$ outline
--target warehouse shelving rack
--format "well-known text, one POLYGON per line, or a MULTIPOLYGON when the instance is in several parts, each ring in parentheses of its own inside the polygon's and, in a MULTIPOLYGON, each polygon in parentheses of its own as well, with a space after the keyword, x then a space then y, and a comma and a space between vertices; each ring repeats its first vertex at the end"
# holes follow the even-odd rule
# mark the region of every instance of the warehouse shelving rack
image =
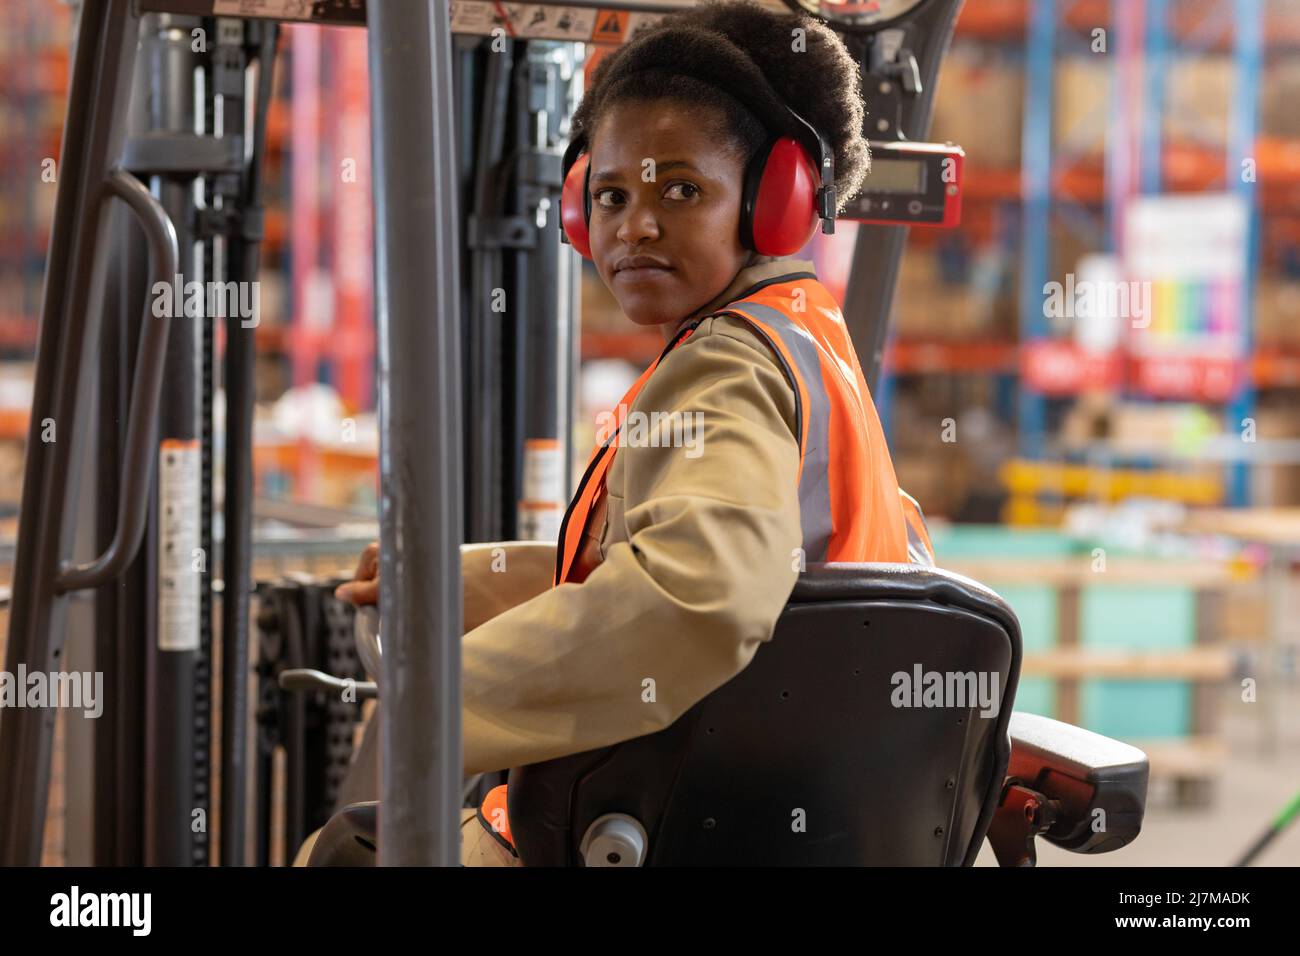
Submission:
MULTIPOLYGON (((1235 78, 1229 138, 1221 161, 1198 150, 1184 151, 1184 165, 1192 165, 1191 179, 1203 190, 1217 185, 1243 197, 1250 210, 1248 272, 1242 285, 1241 315, 1251 316, 1253 268, 1258 258, 1258 186, 1232 174, 1246 157, 1255 157, 1263 7, 1260 0, 1237 0, 1225 5, 1201 6, 1200 17, 1188 17, 1185 7, 1174 17, 1168 0, 1149 0, 1144 4, 1114 2, 1106 19, 1099 5, 1081 0, 1046 0, 1031 6, 1027 38, 1025 131, 1022 157, 1024 208, 1020 302, 1022 347, 1051 337, 1042 308, 1042 288, 1049 278, 1053 212, 1063 224, 1080 231, 1093 247, 1116 252, 1126 203, 1136 195, 1157 193, 1166 185, 1186 189, 1187 183, 1168 183, 1166 145, 1161 136, 1169 65, 1175 52, 1202 53, 1227 46, 1232 51, 1235 78), (1055 195, 1085 161, 1070 143, 1054 150, 1052 140, 1054 62, 1059 37, 1078 50, 1080 38, 1070 26, 1090 18, 1077 16, 1080 9, 1090 11, 1093 25, 1113 27, 1118 69, 1115 81, 1128 80, 1127 91, 1111 90, 1112 136, 1108 137, 1104 180, 1084 195, 1055 195), (1218 166, 1217 182, 1204 174, 1218 166), (1097 218, 1096 206, 1102 205, 1104 220, 1097 218)), ((1045 455, 1049 398, 1022 388, 1018 418, 1021 454, 1034 460, 1045 455)), ((1225 407, 1225 426, 1234 433, 1253 412, 1254 390, 1247 374, 1225 407)), ((1248 503, 1246 463, 1230 464, 1228 499, 1234 506, 1248 503)))

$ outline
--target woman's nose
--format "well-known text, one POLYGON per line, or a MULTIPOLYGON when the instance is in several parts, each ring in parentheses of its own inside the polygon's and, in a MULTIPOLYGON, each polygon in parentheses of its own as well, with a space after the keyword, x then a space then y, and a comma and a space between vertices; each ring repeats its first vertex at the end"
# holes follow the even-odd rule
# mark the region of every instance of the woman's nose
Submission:
POLYGON ((617 238, 628 245, 635 245, 643 240, 659 238, 659 228, 655 211, 649 205, 633 201, 628 204, 617 233, 617 238))

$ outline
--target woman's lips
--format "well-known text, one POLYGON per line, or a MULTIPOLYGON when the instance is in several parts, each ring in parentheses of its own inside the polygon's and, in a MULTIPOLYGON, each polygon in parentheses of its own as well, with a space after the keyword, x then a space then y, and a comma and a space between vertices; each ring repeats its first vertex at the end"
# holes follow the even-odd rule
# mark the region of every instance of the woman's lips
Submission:
POLYGON ((673 272, 672 268, 652 266, 641 266, 618 270, 614 275, 615 279, 621 278, 625 281, 642 281, 653 280, 668 275, 673 272))

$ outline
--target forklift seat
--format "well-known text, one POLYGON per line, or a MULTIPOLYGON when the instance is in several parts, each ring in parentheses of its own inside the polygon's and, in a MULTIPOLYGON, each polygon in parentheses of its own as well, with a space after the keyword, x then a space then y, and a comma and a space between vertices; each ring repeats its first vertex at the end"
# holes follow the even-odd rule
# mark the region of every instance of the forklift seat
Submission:
MULTIPOLYGON (((987 833, 1003 865, 1031 865, 1037 833, 1081 852, 1102 852, 1130 843, 1140 829, 1147 774, 1146 755, 1132 747, 1042 717, 1015 715, 1027 748, 1012 759, 1011 713, 1022 656, 1016 615, 995 592, 961 575, 915 564, 812 564, 800 576, 771 636, 744 670, 662 731, 600 749, 510 770, 507 816, 516 849, 525 866, 624 865, 972 865, 987 833), (936 673, 950 698, 926 701, 915 683, 933 684, 936 673), (989 692, 982 703, 967 692, 978 686, 989 692)), ((309 865, 352 865, 374 861, 376 804, 350 805, 331 819, 314 846, 309 865)))

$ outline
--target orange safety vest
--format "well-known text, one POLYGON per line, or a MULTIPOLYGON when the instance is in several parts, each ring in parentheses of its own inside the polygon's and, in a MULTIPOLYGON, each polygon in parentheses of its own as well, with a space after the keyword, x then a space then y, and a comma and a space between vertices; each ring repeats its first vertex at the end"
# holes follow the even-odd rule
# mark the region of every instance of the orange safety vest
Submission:
MULTIPOLYGON (((906 562, 933 555, 918 505, 899 488, 879 420, 838 303, 813 273, 800 271, 764 280, 712 315, 729 315, 745 321, 770 345, 795 389, 799 448, 798 495, 805 562, 906 562)), ((664 357, 692 335, 702 318, 682 328, 628 390, 616 407, 616 427, 607 442, 595 448, 561 525, 553 586, 575 580, 574 567, 589 521, 599 499, 622 432, 625 413, 664 357)), ((480 812, 489 819, 505 805, 505 794, 493 792, 480 812)))
MULTIPOLYGON (((909 524, 882 430, 838 303, 811 272, 796 272, 761 282, 717 312, 744 320, 772 347, 795 389, 800 459, 798 487, 804 554, 806 562, 908 562, 909 524)), ((553 584, 568 582, 588 521, 615 455, 625 413, 664 357, 692 334, 700 320, 683 328, 633 384, 616 407, 617 427, 610 439, 593 451, 588 466, 562 522, 553 584)))

